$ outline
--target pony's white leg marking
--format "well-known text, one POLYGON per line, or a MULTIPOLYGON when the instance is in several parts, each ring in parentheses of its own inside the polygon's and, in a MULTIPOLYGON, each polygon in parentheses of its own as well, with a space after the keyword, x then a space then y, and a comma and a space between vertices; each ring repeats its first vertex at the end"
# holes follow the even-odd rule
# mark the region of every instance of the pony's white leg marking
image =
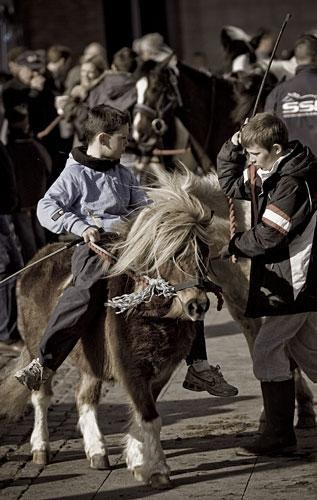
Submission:
POLYGON ((102 455, 107 455, 107 451, 105 443, 104 438, 99 428, 97 420, 97 413, 95 405, 85 403, 78 406, 79 416, 78 425, 80 429, 83 436, 84 446, 86 455, 88 459, 95 455, 101 454, 102 455))
POLYGON ((137 418, 130 427, 129 432, 125 437, 125 454, 128 471, 129 469, 132 473, 136 468, 144 467, 143 446, 143 439, 141 429, 140 422, 137 418))
MULTIPOLYGON (((137 104, 142 104, 144 103, 145 93, 148 87, 148 81, 146 77, 141 77, 136 84, 137 94, 137 104)), ((139 136, 138 125, 141 119, 141 113, 137 112, 134 118, 133 123, 133 128, 132 135, 133 139, 137 142, 139 141, 139 136)))
POLYGON ((34 419, 34 426, 30 441, 31 447, 31 452, 38 451, 47 451, 48 453, 50 447, 49 442, 49 437, 47 419, 47 411, 51 400, 51 396, 45 394, 42 388, 38 391, 33 391, 31 396, 31 400, 33 405, 35 414, 34 419))
POLYGON ((158 417, 151 422, 140 421, 137 431, 135 426, 132 427, 126 441, 126 460, 129 471, 130 469, 134 474, 136 480, 148 482, 154 474, 165 474, 169 475, 170 470, 167 464, 160 440, 161 418, 158 417))

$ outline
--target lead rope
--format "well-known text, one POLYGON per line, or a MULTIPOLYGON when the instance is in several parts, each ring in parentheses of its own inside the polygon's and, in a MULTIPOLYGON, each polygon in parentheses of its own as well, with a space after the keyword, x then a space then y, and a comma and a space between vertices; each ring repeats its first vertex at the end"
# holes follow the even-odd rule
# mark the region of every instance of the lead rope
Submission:
MULTIPOLYGON (((233 198, 229 197, 228 199, 229 213, 229 221, 230 239, 232 239, 233 238, 236 232, 236 225, 235 208, 233 198)), ((234 255, 231 256, 232 263, 237 263, 238 258, 234 255)))
POLYGON ((252 163, 248 168, 249 172, 249 176, 251 188, 252 211, 253 213, 254 223, 255 225, 258 219, 258 209, 256 193, 256 169, 255 167, 252 163))

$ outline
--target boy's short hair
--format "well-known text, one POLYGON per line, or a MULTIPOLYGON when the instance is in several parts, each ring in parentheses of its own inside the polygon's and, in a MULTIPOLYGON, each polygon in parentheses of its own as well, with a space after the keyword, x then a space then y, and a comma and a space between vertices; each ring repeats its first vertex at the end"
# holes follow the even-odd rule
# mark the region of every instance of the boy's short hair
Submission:
POLYGON ((96 106, 89 110, 87 120, 85 124, 85 136, 88 143, 91 143, 97 134, 101 133, 105 133, 112 134, 119 130, 122 126, 126 124, 130 124, 130 117, 128 111, 122 111, 118 109, 112 107, 108 105, 100 105, 96 106))
POLYGON ((271 151, 274 144, 280 144, 283 149, 287 147, 288 141, 288 132, 285 124, 277 115, 265 112, 256 115, 247 122, 241 129, 241 144, 245 149, 255 144, 269 151, 271 151))

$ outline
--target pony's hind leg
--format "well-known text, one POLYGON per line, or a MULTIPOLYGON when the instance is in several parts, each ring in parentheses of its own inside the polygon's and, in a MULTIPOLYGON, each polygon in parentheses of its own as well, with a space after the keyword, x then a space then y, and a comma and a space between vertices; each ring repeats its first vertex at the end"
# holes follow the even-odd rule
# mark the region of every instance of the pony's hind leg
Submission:
POLYGON ((90 462, 90 467, 94 469, 109 469, 110 467, 106 445, 102 434, 99 428, 97 420, 97 406, 99 401, 102 382, 93 376, 86 373, 82 373, 79 387, 77 391, 76 398, 77 405, 79 416, 78 425, 83 436, 84 446, 87 458, 90 462))
POLYGON ((40 387, 39 391, 32 391, 31 400, 33 405, 35 414, 34 419, 34 426, 30 441, 31 447, 31 452, 33 456, 33 462, 40 465, 44 465, 49 463, 50 455, 49 433, 48 432, 47 413, 52 395, 51 382, 51 378, 40 387))
POLYGON ((155 488, 163 489, 171 487, 170 472, 160 441, 161 419, 157 412, 151 389, 146 383, 141 384, 139 380, 134 387, 129 386, 128 390, 134 406, 133 419, 126 438, 126 442, 125 451, 127 467, 133 473, 136 480, 148 483, 155 488))

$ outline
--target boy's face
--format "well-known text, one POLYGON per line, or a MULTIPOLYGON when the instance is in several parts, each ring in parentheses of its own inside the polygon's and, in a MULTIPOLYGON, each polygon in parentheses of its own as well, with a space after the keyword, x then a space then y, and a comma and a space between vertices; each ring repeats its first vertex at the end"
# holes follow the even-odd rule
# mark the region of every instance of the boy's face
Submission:
POLYGON ((274 144, 271 151, 268 150, 256 144, 253 144, 246 148, 245 149, 248 155, 249 163, 253 164, 256 169, 261 169, 266 171, 270 171, 273 167, 273 166, 277 159, 281 156, 282 150, 281 146, 278 144, 274 144))
POLYGON ((125 124, 118 130, 112 134, 101 134, 106 137, 106 141, 101 147, 101 157, 105 157, 109 158, 110 157, 114 159, 119 159, 125 150, 128 141, 129 131, 129 125, 125 124))

